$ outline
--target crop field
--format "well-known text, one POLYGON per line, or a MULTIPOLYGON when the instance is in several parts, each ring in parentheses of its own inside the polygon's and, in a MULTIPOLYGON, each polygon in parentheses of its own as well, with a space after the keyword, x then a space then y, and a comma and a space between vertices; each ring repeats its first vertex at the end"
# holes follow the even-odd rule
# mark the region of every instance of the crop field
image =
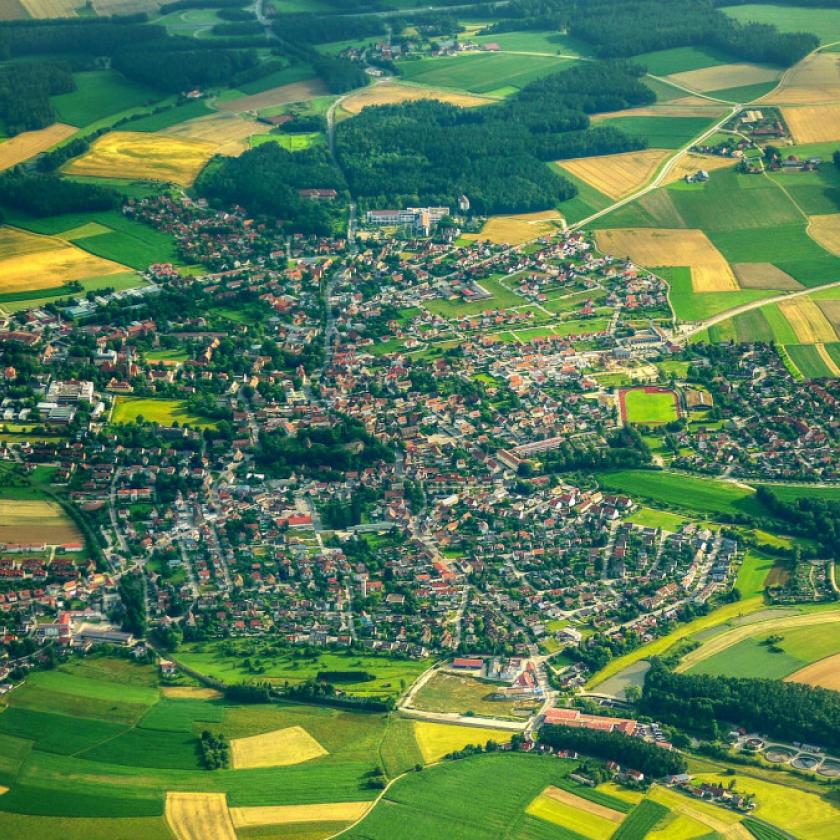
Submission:
POLYGON ((764 4, 746 4, 723 8, 725 14, 743 23, 755 22, 774 25, 782 32, 810 32, 818 36, 823 44, 840 40, 840 10, 829 8, 809 8, 764 4))
POLYGON ((650 387, 621 390, 619 398, 623 422, 631 424, 663 424, 677 420, 679 416, 677 397, 675 393, 669 389, 650 387))
POLYGON ((168 792, 166 800, 166 819, 177 840, 206 840, 210 838, 217 840, 236 840, 236 834, 229 814, 225 794, 202 793, 168 792))
POLYGON ((818 305, 809 297, 803 296, 787 301, 778 302, 778 308, 790 325, 797 339, 797 343, 806 344, 833 342, 838 341, 838 336, 818 305))
POLYGON ((54 817, 40 817, 16 813, 0 812, 0 835, 12 838, 36 838, 40 840, 172 840, 172 836, 163 817, 102 819, 80 818, 70 819, 54 817))
POLYGON ((186 409, 184 401, 180 400, 123 396, 117 396, 111 419, 113 423, 128 423, 143 420, 165 426, 171 426, 177 423, 198 428, 212 426, 213 422, 205 418, 192 414, 186 409))
POLYGON ((198 141, 214 144, 215 153, 236 156, 250 147, 248 141, 251 136, 263 131, 265 127, 252 120, 231 113, 223 112, 179 123, 164 130, 160 134, 186 141, 198 141))
POLYGON ((805 378, 813 379, 838 376, 838 366, 829 349, 839 346, 835 344, 828 347, 823 344, 790 344, 785 346, 785 350, 794 365, 805 378))
POLYGON ((432 763, 441 760, 446 754, 463 749, 467 745, 483 745, 489 740, 493 740, 500 744, 509 741, 511 735, 510 731, 423 721, 414 721, 415 738, 425 763, 432 763))
POLYGON ((464 234, 465 238, 472 240, 488 240, 494 243, 517 245, 557 231, 562 225, 563 217, 557 212, 548 210, 525 214, 497 216, 491 216, 484 225, 479 234, 464 234))
POLYGON ((569 59, 532 55, 483 53, 475 55, 423 59, 419 61, 406 62, 400 66, 403 77, 409 81, 433 87, 448 87, 479 93, 489 93, 509 87, 520 88, 534 80, 555 72, 569 63, 569 59))
POLYGON ((659 166, 668 156, 668 152, 657 149, 649 149, 640 151, 567 160, 557 162, 561 167, 589 184, 604 194, 614 198, 619 198, 643 186, 655 173, 659 166))
POLYGON ((30 16, 27 10, 21 0, 8 0, 0 10, 0 21, 25 19, 30 16))
POLYGON ((721 104, 712 102, 701 97, 685 93, 674 88, 669 88, 680 95, 667 101, 658 101, 654 104, 625 109, 619 111, 599 112, 591 116, 592 122, 596 123, 615 118, 648 117, 667 118, 686 117, 705 118, 710 120, 716 116, 721 117, 724 113, 721 104))
POLYGON ((810 216, 810 222, 809 233, 813 238, 829 252, 836 255, 840 255, 840 213, 833 213, 810 216))
POLYGON ((676 116, 616 116, 600 120, 599 125, 612 125, 632 136, 645 140, 649 147, 663 149, 679 149, 712 124, 713 116, 680 117, 676 116))
POLYGON ((160 92, 127 79, 114 70, 96 70, 73 74, 77 90, 52 97, 51 100, 61 121, 77 127, 84 127, 110 116, 143 105, 152 105, 162 98, 160 92))
POLYGON ((71 174, 99 177, 113 177, 173 182, 182 186, 189 186, 216 150, 216 146, 206 141, 188 140, 179 137, 139 132, 116 131, 106 134, 95 141, 88 152, 66 165, 64 171, 71 174))
POLYGON ((692 290, 697 293, 739 291, 736 278, 727 262, 702 230, 686 230, 617 228, 597 231, 596 241, 599 251, 618 257, 628 257, 635 262, 646 267, 673 266, 691 266, 692 290))
POLYGON ((207 700, 220 699, 223 695, 215 689, 198 686, 164 686, 160 688, 163 697, 175 699, 194 700, 207 700))
POLYGON ((625 814, 577 796, 561 788, 550 786, 527 806, 526 813, 575 832, 591 840, 608 840, 625 818, 625 814))
POLYGON ((840 299, 831 300, 827 299, 816 301, 826 318, 836 330, 840 327, 840 299))
POLYGON ((678 84, 704 93, 709 91, 748 86, 755 84, 775 81, 780 75, 778 70, 770 67, 746 63, 736 63, 734 64, 724 64, 711 67, 670 74, 668 78, 678 84))
POLYGON ((776 89, 762 100, 763 104, 797 105, 834 104, 840 97, 840 54, 828 52, 821 52, 810 55, 787 72, 776 89))
POLYGON ((834 104, 811 106, 787 107, 782 109, 782 114, 785 121, 795 142, 803 144, 810 143, 816 143, 840 140, 840 104, 834 104))
POLYGON ((231 750, 232 764, 235 769, 244 769, 264 767, 276 767, 302 763, 329 754, 303 727, 295 726, 231 741, 231 750))
POLYGON ((435 712, 464 714, 470 712, 480 716, 507 718, 515 717, 514 712, 517 702, 511 698, 495 700, 493 697, 499 687, 471 677, 441 672, 437 672, 418 690, 413 699, 414 707, 418 709, 435 712))
POLYGON ((708 172, 733 167, 736 160, 715 155, 707 155, 694 152, 687 152, 679 158, 666 177, 664 183, 668 184, 683 180, 686 175, 692 175, 701 169, 708 172))
POLYGON ((140 131, 155 132, 170 128, 183 122, 216 113, 207 107, 204 100, 197 100, 173 107, 167 110, 131 121, 128 125, 132 131, 140 131))
POLYGON ((72 17, 76 17, 76 10, 78 7, 74 0, 20 0, 28 13, 28 16, 36 19, 72 17))
POLYGON ((83 538, 75 525, 67 517, 58 504, 49 501, 27 500, 0 500, 0 544, 38 545, 42 544, 55 545, 84 542, 83 538))
POLYGON ((660 805, 678 815, 687 817, 705 827, 705 834, 715 832, 732 840, 752 840, 752 835, 739 824, 742 817, 733 811, 715 806, 709 803, 696 800, 670 789, 655 786, 648 792, 648 800, 660 805))
POLYGON ((286 105, 295 102, 300 102, 324 96, 329 92, 321 79, 312 79, 304 81, 295 82, 279 86, 253 95, 229 99, 223 102, 217 102, 217 108, 237 113, 250 112, 256 112, 282 105, 286 105))
POLYGON ((365 87, 351 94, 341 102, 341 109, 351 115, 356 115, 365 107, 433 99, 461 107, 472 107, 489 104, 495 100, 484 97, 455 92, 444 88, 439 89, 394 83, 384 83, 365 87))
POLYGON ((246 808, 234 808, 230 810, 232 821, 237 829, 261 826, 321 822, 352 822, 361 818, 372 805, 369 801, 356 802, 324 803, 303 805, 254 807, 246 808))
POLYGON ((73 135, 76 130, 73 126, 58 122, 39 130, 24 132, 13 137, 0 142, 0 171, 10 168, 48 150, 55 145, 73 135))
POLYGON ((840 691, 840 652, 815 662, 787 676, 785 680, 840 691))
POLYGON ((771 263, 736 263, 732 267, 740 288, 745 289, 767 289, 781 291, 796 291, 805 288, 797 280, 771 263))

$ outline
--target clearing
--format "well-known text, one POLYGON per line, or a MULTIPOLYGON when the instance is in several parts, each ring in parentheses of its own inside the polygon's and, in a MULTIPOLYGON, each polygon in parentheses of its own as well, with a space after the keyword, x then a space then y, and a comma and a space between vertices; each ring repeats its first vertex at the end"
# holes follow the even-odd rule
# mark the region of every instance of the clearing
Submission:
POLYGON ((167 822, 178 840, 236 840, 236 834, 227 808, 226 795, 222 793, 192 793, 171 791, 167 793, 165 814, 167 822))
POLYGON ((21 500, 1 499, 0 504, 0 544, 41 545, 60 545, 72 543, 83 544, 83 538, 74 524, 67 518, 59 505, 53 502, 41 500, 21 500))
POLYGON ((585 181, 599 191, 616 199, 628 194, 641 187, 654 175, 660 165, 668 156, 669 152, 657 149, 647 149, 639 151, 558 161, 559 166, 585 181))
POLYGON ((48 150, 58 143, 74 134, 77 129, 72 126, 61 123, 55 123, 45 128, 21 133, 0 143, 0 170, 5 170, 48 150))
POLYGON ((231 740, 231 750, 232 766, 236 769, 245 769, 286 766, 300 763, 329 754, 302 726, 294 726, 244 738, 231 740))
POLYGON ((840 652, 807 666, 787 676, 786 681, 795 682, 840 691, 840 652))
POLYGON ((647 267, 667 266, 672 267, 691 266, 692 288, 696 292, 738 291, 739 287, 729 264, 703 231, 697 229, 617 228, 596 231, 596 241, 599 251, 619 257, 629 257, 632 261, 647 267))
POLYGON ((461 107, 472 107, 489 104, 497 100, 484 97, 442 89, 418 87, 395 83, 383 83, 362 88, 346 97, 341 103, 341 110, 356 116, 364 107, 432 99, 461 107))
POLYGON ((292 823, 321 822, 350 822, 360 819, 372 805, 369 801, 354 802, 322 803, 314 804, 277 806, 260 806, 229 809, 235 828, 248 828, 256 826, 281 825, 292 823))
POLYGON ((803 344, 830 343, 837 341, 838 337, 831 324, 825 316, 819 306, 810 297, 798 297, 792 300, 779 302, 778 307, 794 331, 799 342, 803 344))
POLYGON ((796 143, 800 144, 824 142, 840 140, 840 104, 835 103, 826 105, 787 107, 782 109, 782 115, 796 143))
POLYGON ((95 141, 88 152, 66 165, 64 171, 71 174, 98 177, 135 179, 173 182, 182 186, 189 186, 216 150, 216 145, 205 141, 187 140, 172 136, 140 132, 118 131, 106 134, 95 141))

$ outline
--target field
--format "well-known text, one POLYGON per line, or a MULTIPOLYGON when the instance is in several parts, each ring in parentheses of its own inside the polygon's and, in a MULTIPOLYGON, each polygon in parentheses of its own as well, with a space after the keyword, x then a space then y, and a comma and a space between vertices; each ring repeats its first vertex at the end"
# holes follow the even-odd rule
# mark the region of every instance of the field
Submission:
POLYGON ((61 121, 77 127, 84 127, 110 116, 143 105, 152 105, 163 97, 158 91, 127 79, 115 71, 109 70, 97 70, 73 74, 77 90, 52 97, 51 100, 61 121))
POLYGON ((840 255, 840 213, 833 213, 829 214, 814 215, 810 217, 810 223, 809 232, 812 237, 829 252, 836 255, 840 255))
POLYGON ((231 817, 235 828, 246 828, 260 826, 320 822, 352 822, 362 817, 370 807, 370 802, 360 802, 324 803, 306 805, 274 806, 231 809, 231 817))
POLYGON ((184 186, 189 186, 217 148, 214 144, 205 141, 185 140, 178 137, 138 132, 117 131, 106 134, 94 142, 88 152, 66 165, 64 171, 71 174, 100 177, 112 177, 172 182, 184 186))
POLYGON ((63 286, 72 281, 92 277, 124 273, 125 267, 114 262, 97 257, 73 245, 54 237, 43 236, 5 227, 0 229, 0 293, 32 292, 33 288, 44 289, 63 286))
POLYGON ((510 699, 492 700, 498 687, 467 676, 437 672, 414 695, 413 702, 414 708, 434 712, 466 714, 470 712, 480 716, 507 718, 515 717, 514 712, 517 702, 510 699))
POLYGON ((648 72, 653 75, 664 76, 680 72, 700 69, 719 65, 731 59, 725 54, 719 53, 713 49, 698 47, 680 47, 641 54, 634 56, 633 61, 646 67, 648 72))
POLYGON ((775 25, 781 32, 810 32, 817 35, 823 44, 840 40, 840 10, 829 8, 809 8, 764 4, 746 4, 744 5, 728 7, 723 10, 726 14, 744 23, 755 22, 775 25))
POLYGON ((76 130, 73 126, 60 123, 55 123, 50 126, 39 130, 24 132, 13 137, 0 142, 0 171, 7 169, 48 150, 58 143, 73 135, 76 130))
POLYGON ((702 169, 709 172, 719 169, 730 168, 736 164, 736 160, 715 155, 708 155, 691 152, 687 152, 679 158, 666 177, 664 183, 668 184, 683 180, 686 175, 691 175, 702 169))
POLYGON ((20 0, 31 18, 75 17, 77 7, 74 0, 20 0))
POLYGON ((516 245, 556 231, 562 222, 562 217, 556 211, 541 211, 533 213, 503 216, 491 216, 484 225, 480 234, 466 234, 465 238, 488 240, 495 243, 516 245))
POLYGON ((668 152, 656 149, 649 149, 640 151, 567 160, 557 162, 560 167, 585 181, 597 190, 613 198, 619 198, 643 186, 655 173, 660 164, 668 157, 668 152))
POLYGON ((628 257, 635 262, 646 267, 671 266, 691 266, 692 289, 695 293, 737 291, 739 287, 731 268, 724 258, 702 230, 684 230, 619 228, 596 231, 596 241, 599 251, 619 257, 628 257))
POLYGON ((469 744, 482 746, 489 740, 493 740, 499 743, 506 743, 510 737, 510 732, 501 730, 423 721, 414 721, 414 735, 423 758, 426 763, 432 763, 440 760, 448 753, 462 749, 469 744))
POLYGON ((221 102, 217 102, 217 108, 237 113, 255 112, 274 107, 307 100, 326 95, 328 90, 320 78, 282 85, 250 96, 239 97, 221 102))
POLYGON ((766 82, 775 81, 779 75, 779 71, 773 68, 754 64, 738 63, 736 64, 724 64, 711 67, 670 74, 668 78, 678 84, 704 93, 721 89, 743 87, 766 82))
POLYGON ((787 72, 776 89, 761 101, 765 104, 798 105, 833 104, 840 96, 840 74, 838 70, 840 63, 840 55, 829 52, 820 52, 807 57, 787 72))
POLYGON ((816 303, 808 297, 802 296, 789 301, 782 301, 778 304, 778 308, 791 326, 797 339, 797 343, 807 344, 831 342, 837 341, 838 337, 832 326, 816 303))
POLYGON ((236 840, 236 834, 231 821, 224 794, 202 793, 168 792, 166 802, 166 819, 178 840, 204 840, 211 837, 215 840, 236 840))
POLYGON ((663 424, 677 420, 679 416, 677 397, 673 391, 660 388, 647 387, 621 390, 619 397, 623 422, 633 424, 663 424))
POLYGON ((785 680, 840 691, 840 654, 834 654, 805 667, 787 676, 785 680))
POLYGON ((803 144, 840 140, 840 104, 791 107, 782 108, 782 114, 795 142, 803 144))
POLYGON ((714 118, 711 114, 707 116, 622 116, 618 115, 599 120, 599 125, 612 125, 632 136, 645 140, 649 147, 663 149, 680 149, 712 124, 714 118))
POLYGON ((526 813, 573 831, 592 840, 608 840, 625 818, 625 814, 594 802, 589 801, 561 788, 550 786, 528 805, 526 813))
POLYGON ((803 288, 802 284, 789 275, 770 263, 737 263, 732 266, 739 285, 742 289, 766 289, 782 291, 797 291, 803 288))
POLYGON ((208 419, 192 414, 186 409, 184 401, 178 400, 121 396, 117 396, 111 419, 115 423, 129 423, 142 420, 166 426, 173 426, 176 422, 182 425, 188 425, 199 428, 214 425, 208 419))
POLYGON ((569 63, 568 59, 531 55, 485 53, 474 55, 423 59, 419 61, 406 62, 401 65, 401 71, 404 78, 412 82, 432 87, 448 87, 479 93, 490 94, 508 88, 520 88, 534 80, 554 72, 569 63))
POLYGON ((297 764, 327 755, 327 751, 302 727, 295 726, 245 738, 236 739, 231 742, 231 750, 232 766, 236 769, 244 769, 264 767, 276 767, 297 764))
POLYGON ((38 544, 59 545, 74 543, 83 544, 83 538, 74 524, 66 516, 58 504, 49 501, 27 500, 0 500, 0 544, 38 544))
POLYGON ((384 83, 366 87, 352 93, 342 100, 340 108, 351 115, 357 115, 364 107, 433 99, 461 107, 471 107, 485 105, 494 100, 483 97, 455 92, 451 90, 413 86, 396 83, 384 83))
POLYGON ((308 132, 306 133, 273 133, 254 135, 249 138, 249 142, 251 147, 259 146, 267 142, 272 142, 276 143, 288 151, 295 152, 304 150, 322 141, 324 136, 321 132, 308 132))
POLYGON ((160 134, 186 141, 198 141, 214 144, 215 153, 236 156, 250 147, 248 141, 251 136, 264 131, 266 127, 253 120, 244 118, 230 113, 223 112, 179 123, 163 130, 160 134))

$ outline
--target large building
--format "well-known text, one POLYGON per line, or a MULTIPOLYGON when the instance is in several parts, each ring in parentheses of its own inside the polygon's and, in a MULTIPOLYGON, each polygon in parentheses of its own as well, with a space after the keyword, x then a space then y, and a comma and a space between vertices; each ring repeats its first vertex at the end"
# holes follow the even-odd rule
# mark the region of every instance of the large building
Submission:
POLYGON ((367 212, 367 220, 368 224, 380 226, 407 226, 428 235, 432 226, 451 213, 448 207, 427 207, 425 208, 407 208, 400 210, 391 209, 379 210, 371 210, 367 212))

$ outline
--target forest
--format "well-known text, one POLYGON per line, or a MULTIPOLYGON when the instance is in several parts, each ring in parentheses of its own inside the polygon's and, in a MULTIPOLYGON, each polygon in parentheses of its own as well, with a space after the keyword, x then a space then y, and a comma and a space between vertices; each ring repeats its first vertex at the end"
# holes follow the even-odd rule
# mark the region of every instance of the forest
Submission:
POLYGON ((831 690, 778 680, 683 674, 670 671, 660 662, 655 660, 646 676, 640 707, 643 712, 661 720, 716 739, 727 726, 735 725, 788 741, 799 741, 817 744, 830 748, 840 747, 840 695, 831 690))
POLYGON ((69 66, 62 62, 23 62, 0 67, 0 119, 9 135, 45 127, 55 122, 55 112, 49 97, 75 90, 75 84, 69 66))
POLYGON ((34 216, 41 217, 70 213, 115 209, 121 206, 123 196, 116 190, 106 185, 100 185, 63 179, 53 175, 30 175, 15 172, 4 174, 0 179, 0 204, 24 211, 34 216))
POLYGON ((352 120, 340 123, 336 132, 336 152, 353 194, 371 205, 451 204, 458 194, 466 193, 478 213, 523 212, 547 209, 575 195, 577 189, 561 175, 546 168, 544 161, 632 150, 644 147, 644 142, 615 129, 603 127, 589 128, 588 114, 603 110, 614 110, 652 103, 654 95, 640 80, 640 69, 624 62, 584 63, 530 84, 502 104, 465 109, 432 100, 368 108, 352 120))
POLYGON ((777 497, 770 487, 763 486, 758 488, 756 496, 757 501, 767 507, 776 518, 781 520, 798 533, 815 536, 819 541, 822 549, 826 555, 840 561, 840 502, 808 497, 800 498, 793 501, 785 501, 777 497))
POLYGON ((687 766, 685 758, 681 754, 663 749, 657 745, 637 738, 628 737, 624 734, 589 730, 557 725, 546 725, 541 728, 539 738, 540 742, 556 749, 570 749, 585 755, 606 760, 613 760, 626 767, 638 770, 654 778, 660 778, 665 776, 684 772, 687 766))

